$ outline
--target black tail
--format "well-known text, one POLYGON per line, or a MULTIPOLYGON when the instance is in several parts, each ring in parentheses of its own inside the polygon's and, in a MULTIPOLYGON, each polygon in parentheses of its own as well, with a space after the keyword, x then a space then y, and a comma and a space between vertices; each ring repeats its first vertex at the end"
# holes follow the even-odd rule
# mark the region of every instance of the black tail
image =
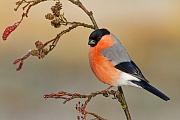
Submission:
POLYGON ((131 82, 139 86, 140 86, 146 90, 152 93, 157 96, 166 101, 170 100, 171 99, 164 94, 158 90, 157 89, 146 82, 144 81, 139 81, 131 80, 131 82))

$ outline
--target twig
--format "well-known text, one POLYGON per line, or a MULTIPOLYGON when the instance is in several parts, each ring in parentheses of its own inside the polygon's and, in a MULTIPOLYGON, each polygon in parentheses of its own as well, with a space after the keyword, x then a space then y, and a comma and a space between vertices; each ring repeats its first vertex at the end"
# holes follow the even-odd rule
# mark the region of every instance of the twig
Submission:
POLYGON ((44 47, 51 43, 53 44, 49 45, 49 52, 53 50, 57 44, 61 36, 62 36, 68 32, 69 32, 74 29, 78 27, 79 26, 80 26, 93 29, 95 28, 91 25, 85 24, 86 23, 74 22, 69 23, 71 22, 68 23, 72 25, 72 26, 62 31, 58 34, 57 35, 54 39, 50 40, 45 43, 44 42, 44 47))
MULTIPOLYGON (((53 39, 48 41, 43 44, 42 42, 38 41, 36 41, 36 46, 37 50, 33 50, 28 52, 25 56, 21 58, 16 60, 14 63, 15 64, 19 62, 20 62, 20 64, 18 70, 20 70, 22 68, 23 60, 27 58, 30 54, 34 56, 38 56, 38 58, 42 58, 55 48, 61 36, 80 26, 82 26, 88 28, 97 30, 98 28, 98 26, 94 18, 92 11, 88 11, 84 6, 80 0, 68 0, 83 10, 89 17, 93 25, 85 24, 87 23, 75 22, 68 22, 66 18, 65 19, 64 14, 60 14, 60 12, 59 12, 62 8, 62 5, 59 0, 56 0, 59 2, 55 2, 59 4, 57 4, 54 6, 52 6, 57 8, 52 12, 56 12, 58 13, 52 13, 54 14, 56 19, 53 21, 50 22, 56 27, 56 28, 61 26, 62 25, 69 25, 71 26, 62 31, 53 39), (45 48, 48 44, 49 45, 49 49, 45 48), (57 21, 57 25, 56 23, 57 21)), ((79 105, 80 111, 84 116, 81 118, 86 119, 87 114, 93 115, 94 117, 99 119, 100 120, 106 120, 94 113, 88 112, 85 110, 87 106, 87 105, 93 97, 94 97, 101 94, 104 96, 108 97, 111 95, 113 95, 115 99, 116 97, 121 104, 121 105, 125 113, 127 120, 131 120, 130 112, 129 112, 128 108, 124 95, 123 91, 121 87, 117 87, 119 91, 112 91, 114 90, 109 91, 110 88, 109 88, 105 90, 92 93, 89 95, 73 94, 65 92, 60 92, 57 94, 52 94, 46 95, 43 97, 48 98, 57 98, 64 99, 64 102, 62 103, 65 103, 75 98, 87 98, 87 99, 84 104, 80 107, 79 105)), ((46 0, 33 0, 29 1, 25 0, 21 0, 17 2, 16 3, 17 7, 14 10, 16 11, 22 4, 26 4, 21 8, 26 11, 22 15, 22 17, 20 21, 16 23, 12 26, 7 27, 7 28, 3 34, 3 40, 7 40, 6 39, 12 31, 14 31, 19 25, 23 19, 24 17, 28 17, 28 14, 32 6, 34 6, 41 2, 48 1, 46 0)), ((51 15, 46 17, 50 19, 51 20, 52 20, 53 17, 52 14, 48 14, 51 15)))
POLYGON ((98 95, 102 95, 106 97, 110 97, 108 96, 113 95, 114 98, 112 99, 117 99, 121 104, 123 110, 124 110, 127 120, 131 120, 131 118, 128 108, 127 104, 125 100, 124 94, 121 87, 120 88, 119 86, 117 91, 111 90, 110 91, 110 87, 106 89, 101 91, 94 92, 88 95, 86 95, 75 93, 74 94, 62 91, 56 94, 52 93, 53 94, 48 94, 44 95, 44 98, 51 98, 60 99, 64 99, 64 100, 63 104, 68 103, 66 102, 70 101, 74 99, 81 98, 88 98, 86 99, 84 104, 80 105, 80 101, 76 106, 76 109, 84 115, 83 117, 86 118, 86 115, 89 114, 94 116, 94 117, 99 119, 100 120, 105 120, 105 119, 94 113, 88 112, 87 113, 86 108, 88 104, 92 98, 97 96, 98 95))
POLYGON ((98 118, 98 120, 105 120, 105 119, 94 113, 86 111, 86 108, 88 104, 91 100, 93 98, 97 96, 98 95, 103 95, 105 97, 109 97, 111 94, 113 97, 113 99, 118 99, 118 94, 117 96, 118 90, 117 91, 106 89, 105 90, 94 92, 88 95, 84 94, 74 93, 74 94, 62 91, 56 94, 52 93, 53 94, 48 94, 44 95, 44 98, 51 98, 60 99, 64 99, 63 104, 64 104, 74 99, 80 98, 83 99, 81 98, 86 98, 85 102, 83 103, 85 104, 81 104, 79 101, 77 105, 76 103, 76 108, 78 111, 78 112, 82 113, 84 119, 85 119, 87 114, 94 116, 96 118, 98 118))
MULTIPOLYGON (((118 98, 117 96, 119 102, 120 102, 123 109, 125 113, 127 120, 131 120, 131 118, 127 103, 126 104, 126 99, 125 99, 123 91, 121 87, 119 86, 118 88, 120 91, 118 95, 117 94, 118 98)), ((75 1, 73 0, 68 0, 71 2, 81 8, 90 18, 94 26, 95 30, 99 28, 98 27, 96 22, 93 16, 93 15, 92 11, 88 11, 83 5, 80 1, 80 0, 75 1)))
POLYGON ((88 11, 83 5, 80 1, 81 0, 75 0, 77 1, 73 0, 68 0, 71 2, 81 8, 90 18, 94 26, 95 31, 97 28, 98 30, 98 26, 93 16, 93 15, 92 11, 88 11))

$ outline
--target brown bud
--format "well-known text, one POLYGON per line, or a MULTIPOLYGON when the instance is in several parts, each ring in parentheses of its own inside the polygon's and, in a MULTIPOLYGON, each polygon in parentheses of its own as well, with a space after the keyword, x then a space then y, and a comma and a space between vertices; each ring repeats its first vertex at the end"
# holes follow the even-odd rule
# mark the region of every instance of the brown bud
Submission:
POLYGON ((38 50, 42 50, 44 47, 43 43, 40 41, 36 41, 35 46, 36 44, 36 47, 38 50))
POLYGON ((60 10, 62 9, 62 5, 59 1, 57 2, 56 2, 55 6, 52 6, 51 9, 54 15, 54 16, 59 17, 60 15, 60 10))
POLYGON ((32 56, 38 56, 40 52, 37 50, 32 50, 31 53, 32 56))
POLYGON ((19 5, 23 2, 19 1, 18 1, 14 4, 19 5))
POLYGON ((41 58, 43 58, 45 57, 45 53, 41 52, 39 56, 39 60, 41 58))
POLYGON ((50 13, 49 12, 46 16, 45 14, 45 18, 49 20, 53 20, 54 19, 54 15, 50 13))
POLYGON ((56 11, 56 6, 52 6, 51 8, 52 12, 56 11))
POLYGON ((58 0, 58 3, 57 1, 55 5, 59 11, 60 10, 62 9, 62 2, 61 4, 58 0))
POLYGON ((51 21, 51 25, 55 27, 55 28, 59 28, 61 26, 60 19, 59 18, 55 18, 55 19, 51 21))
POLYGON ((49 51, 48 48, 45 48, 41 51, 46 55, 47 55, 49 51))
POLYGON ((60 15, 60 11, 58 10, 54 12, 54 16, 59 17, 60 15))

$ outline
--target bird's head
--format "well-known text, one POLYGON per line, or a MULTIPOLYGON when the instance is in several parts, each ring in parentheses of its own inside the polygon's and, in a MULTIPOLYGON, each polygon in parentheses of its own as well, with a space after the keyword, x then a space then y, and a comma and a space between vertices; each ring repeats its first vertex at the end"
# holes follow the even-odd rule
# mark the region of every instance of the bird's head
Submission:
POLYGON ((96 46, 103 36, 108 35, 111 33, 106 29, 102 28, 104 29, 99 29, 92 32, 89 37, 88 45, 90 45, 92 47, 96 46))

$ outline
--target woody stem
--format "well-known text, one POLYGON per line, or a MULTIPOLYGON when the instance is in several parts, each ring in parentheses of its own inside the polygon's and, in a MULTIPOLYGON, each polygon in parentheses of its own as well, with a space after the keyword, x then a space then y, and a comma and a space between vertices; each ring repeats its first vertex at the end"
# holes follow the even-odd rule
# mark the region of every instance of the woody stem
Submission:
POLYGON ((130 114, 126 100, 121 86, 118 87, 119 92, 117 96, 118 100, 121 104, 122 108, 123 109, 126 116, 127 120, 132 120, 130 114))

